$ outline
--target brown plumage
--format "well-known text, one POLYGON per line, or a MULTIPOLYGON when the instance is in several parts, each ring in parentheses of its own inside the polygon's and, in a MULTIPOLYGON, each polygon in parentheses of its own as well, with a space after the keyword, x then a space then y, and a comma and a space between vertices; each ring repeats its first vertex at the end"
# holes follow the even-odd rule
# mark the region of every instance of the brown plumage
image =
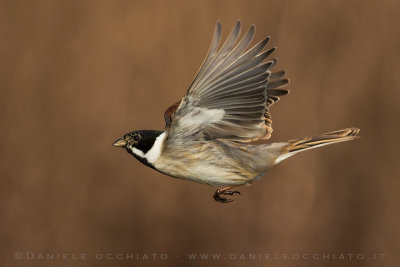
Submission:
POLYGON ((302 151, 326 145, 355 139, 359 129, 350 128, 303 139, 267 144, 256 145, 248 142, 269 139, 273 131, 270 109, 273 104, 279 101, 280 97, 287 95, 289 91, 286 87, 289 82, 283 70, 272 72, 272 68, 277 64, 277 59, 267 60, 276 48, 263 51, 269 40, 267 37, 249 49, 247 49, 254 36, 255 28, 253 24, 247 33, 239 40, 241 24, 239 20, 220 49, 221 25, 217 23, 209 51, 204 62, 183 98, 168 108, 164 115, 166 125, 164 131, 134 131, 117 140, 113 145, 122 147, 144 164, 166 175, 182 179, 224 188, 215 191, 214 200, 221 202, 231 202, 221 195, 234 195, 239 191, 231 191, 231 187, 249 184, 263 176, 268 169, 285 159, 302 151))
POLYGON ((327 144, 335 143, 352 140, 360 137, 356 135, 360 132, 358 128, 349 128, 327 133, 312 137, 308 138, 289 141, 288 152, 292 152, 309 149, 320 146, 329 145, 327 144))

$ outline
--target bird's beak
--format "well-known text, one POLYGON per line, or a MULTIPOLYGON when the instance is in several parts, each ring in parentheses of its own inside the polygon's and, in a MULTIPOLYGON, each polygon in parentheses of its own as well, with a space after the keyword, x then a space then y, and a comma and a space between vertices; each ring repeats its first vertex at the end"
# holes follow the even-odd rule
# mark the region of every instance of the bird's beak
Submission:
POLYGON ((118 147, 122 147, 126 146, 127 142, 126 144, 126 141, 121 138, 122 139, 119 139, 111 145, 114 145, 112 146, 118 147))

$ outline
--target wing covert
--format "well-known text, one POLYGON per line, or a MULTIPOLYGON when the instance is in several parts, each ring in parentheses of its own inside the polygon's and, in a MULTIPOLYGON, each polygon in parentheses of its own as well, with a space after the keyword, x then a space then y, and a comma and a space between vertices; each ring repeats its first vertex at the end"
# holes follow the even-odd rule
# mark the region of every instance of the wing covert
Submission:
POLYGON ((275 48, 263 51, 270 37, 264 39, 246 51, 254 36, 255 28, 253 24, 246 34, 238 41, 240 33, 241 24, 238 20, 225 42, 218 51, 218 47, 221 37, 221 25, 218 21, 208 54, 190 87, 181 101, 176 103, 165 112, 166 127, 169 132, 169 138, 179 138, 187 136, 200 134, 210 139, 228 139, 243 142, 247 142, 259 139, 268 139, 272 133, 271 122, 271 116, 268 109, 272 104, 278 101, 280 96, 286 95, 289 91, 283 87, 290 81, 283 78, 285 71, 279 71, 271 74, 271 70, 277 63, 276 59, 265 61, 275 48))

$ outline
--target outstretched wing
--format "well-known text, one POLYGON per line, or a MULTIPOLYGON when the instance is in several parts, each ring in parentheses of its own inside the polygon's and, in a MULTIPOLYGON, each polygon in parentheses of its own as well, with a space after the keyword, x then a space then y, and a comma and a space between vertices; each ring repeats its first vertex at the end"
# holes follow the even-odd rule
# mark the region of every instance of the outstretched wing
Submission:
POLYGON ((271 116, 268 110, 271 105, 279 100, 280 96, 288 94, 288 89, 281 88, 290 81, 283 78, 285 72, 279 71, 271 74, 271 68, 277 63, 276 59, 269 61, 264 61, 276 49, 263 50, 269 40, 269 36, 251 48, 246 50, 253 38, 255 30, 254 24, 238 43, 240 33, 241 23, 238 21, 222 47, 218 50, 221 34, 221 26, 218 21, 208 54, 205 60, 188 91, 181 101, 176 103, 165 112, 166 127, 169 132, 169 138, 179 138, 201 134, 210 139, 227 139, 244 142, 260 139, 268 139, 272 133, 271 122, 271 116))

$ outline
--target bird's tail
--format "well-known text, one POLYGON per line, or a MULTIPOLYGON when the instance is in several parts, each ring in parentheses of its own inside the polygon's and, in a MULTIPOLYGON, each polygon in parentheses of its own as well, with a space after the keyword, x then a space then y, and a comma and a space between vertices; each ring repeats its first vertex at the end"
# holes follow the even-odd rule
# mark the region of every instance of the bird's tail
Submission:
POLYGON ((317 136, 301 139, 293 140, 288 141, 285 148, 286 152, 279 156, 275 163, 277 163, 299 152, 319 147, 335 143, 341 142, 348 141, 358 138, 357 134, 359 133, 359 128, 347 128, 340 130, 336 131, 322 134, 317 136))
POLYGON ((357 133, 358 135, 359 129, 357 128, 348 128, 344 129, 319 135, 313 137, 289 141, 288 153, 297 152, 304 150, 310 149, 335 143, 340 142, 352 140, 358 138, 357 133))

